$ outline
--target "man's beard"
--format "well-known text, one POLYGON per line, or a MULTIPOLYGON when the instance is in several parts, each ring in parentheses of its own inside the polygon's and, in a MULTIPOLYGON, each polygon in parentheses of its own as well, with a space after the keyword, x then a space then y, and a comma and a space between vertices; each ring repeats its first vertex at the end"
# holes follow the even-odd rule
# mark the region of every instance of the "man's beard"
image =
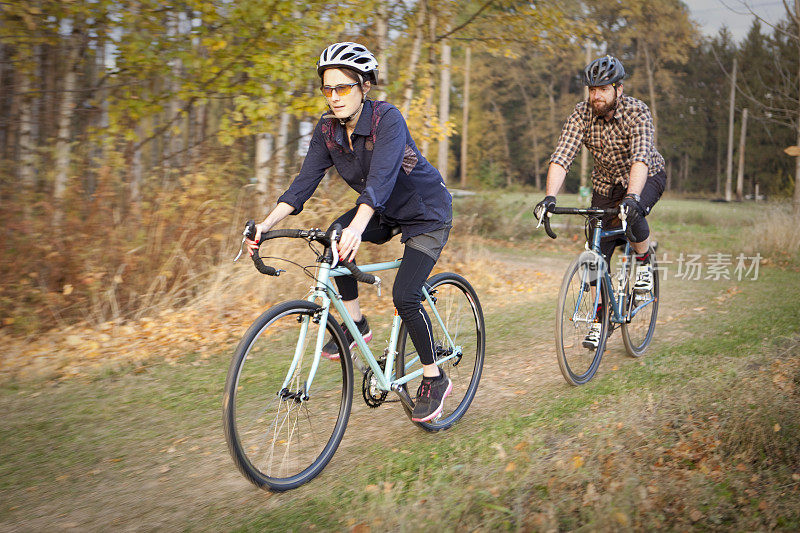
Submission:
POLYGON ((592 110, 595 115, 600 117, 604 117, 615 110, 618 102, 616 93, 611 103, 607 105, 603 103, 597 103, 590 101, 590 105, 592 110), (601 107, 597 107, 598 104, 601 107))

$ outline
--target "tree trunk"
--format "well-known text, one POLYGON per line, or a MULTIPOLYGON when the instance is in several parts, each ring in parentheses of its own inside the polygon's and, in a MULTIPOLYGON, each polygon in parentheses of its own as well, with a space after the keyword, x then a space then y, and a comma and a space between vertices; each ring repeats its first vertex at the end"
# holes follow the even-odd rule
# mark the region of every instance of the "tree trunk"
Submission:
POLYGON ((554 90, 554 82, 550 79, 545 86, 545 91, 547 92, 549 108, 548 132, 552 137, 553 144, 555 144, 557 137, 556 110, 554 90))
POLYGON ((259 133, 256 137, 255 168, 256 182, 256 189, 260 194, 267 195, 269 191, 271 173, 270 165, 270 161, 273 150, 273 138, 271 134, 267 133, 259 133))
POLYGON ((685 187, 688 182, 690 171, 690 161, 688 152, 684 154, 684 158, 683 175, 678 188, 678 191, 682 193, 685 189, 685 187))
POLYGON ((408 118, 411 102, 413 98, 413 91, 416 72, 421 53, 421 48, 424 30, 425 15, 424 2, 421 2, 418 6, 416 24, 416 29, 411 52, 408 64, 408 79, 406 80, 402 107, 402 113, 405 118, 408 118))
MULTIPOLYGON (((4 117, 8 117, 8 113, 6 110, 6 83, 6 72, 5 65, 7 60, 6 53, 7 49, 6 45, 0 42, 0 116, 4 117)), ((5 160, 7 135, 7 132, 9 128, 9 123, 4 124, 0 124, 0 160, 5 160)))
POLYGON ((665 187, 665 191, 671 191, 672 189, 673 162, 673 160, 668 158, 666 168, 666 175, 667 177, 665 187))
POLYGON ((650 108, 653 120, 654 128, 654 132, 653 141, 655 146, 657 146, 658 124, 658 120, 656 100, 654 76, 654 66, 651 61, 650 55, 646 44, 643 44, 643 50, 645 59, 648 82, 648 86, 650 102, 650 108))
POLYGON ((96 190, 99 170, 105 158, 102 134, 109 128, 109 111, 108 92, 106 88, 98 84, 106 72, 105 55, 105 43, 104 39, 98 39, 95 54, 95 64, 92 75, 83 86, 90 87, 96 87, 93 97, 99 102, 99 107, 92 115, 92 127, 97 131, 90 140, 89 153, 89 167, 86 178, 86 194, 91 197, 96 190))
MULTIPOLYGON (((800 219, 800 157, 796 157, 795 181, 795 185, 793 197, 793 213, 796 218, 800 219)), ((795 0, 795 12, 794 17, 796 26, 798 29, 798 36, 800 39, 800 0, 795 0)), ((797 145, 800 146, 800 108, 799 108, 796 122, 797 134, 797 145)), ((798 84, 800 90, 800 75, 798 75, 798 84)), ((798 49, 800 49, 800 41, 798 41, 798 49)), ((797 95, 800 96, 800 91, 797 95)))
POLYGON ((722 150, 723 144, 721 134, 716 135, 717 143, 716 173, 715 195, 718 199, 721 195, 721 188, 722 166, 722 150))
POLYGON ((82 31, 78 28, 74 28, 71 37, 66 43, 68 50, 66 56, 66 72, 63 85, 63 93, 58 112, 58 125, 56 147, 54 188, 53 192, 54 208, 53 225, 56 230, 61 229, 63 222, 63 202, 70 170, 71 151, 70 146, 72 135, 71 126, 75 105, 75 91, 77 84, 79 61, 83 48, 82 31))
POLYGON ((136 140, 132 142, 131 165, 131 171, 129 183, 129 193, 130 191, 129 203, 132 208, 133 212, 138 214, 140 212, 141 198, 141 190, 143 181, 144 171, 142 143, 144 139, 144 129, 140 121, 135 128, 135 134, 136 140))
POLYGON ((746 133, 748 114, 748 108, 744 108, 742 118, 742 123, 739 147, 739 156, 736 193, 736 198, 740 203, 743 199, 744 169, 745 159, 746 133))
POLYGON ((465 51, 464 86, 462 120, 461 156, 460 173, 460 185, 462 188, 467 186, 468 144, 469 105, 470 93, 471 57, 471 49, 468 45, 465 51))
POLYGON ((497 118, 495 124, 502 138, 501 144, 503 145, 505 159, 505 163, 502 167, 506 177, 506 186, 509 187, 512 185, 512 177, 508 164, 511 160, 511 156, 505 118, 496 103, 494 99, 491 99, 491 104, 497 118))
MULTIPOLYGON (((729 106, 729 128, 728 139, 727 162, 727 169, 725 189, 725 200, 729 203, 732 199, 732 183, 733 161, 734 128, 735 108, 735 95, 736 89, 737 61, 734 57, 731 85, 731 90, 729 106)), ((800 162, 797 167, 800 169, 800 162)))
POLYGON ((377 7, 377 18, 376 23, 378 47, 377 52, 377 56, 380 79, 379 91, 377 93, 377 100, 385 100, 386 96, 386 92, 385 88, 388 83, 389 78, 387 48, 388 48, 388 31, 389 9, 387 0, 380 0, 377 7))
MULTIPOLYGON (((182 118, 178 118, 181 113, 181 103, 178 96, 182 69, 182 63, 180 59, 174 57, 170 62, 170 73, 169 88, 170 96, 166 121, 174 121, 166 134, 166 144, 165 149, 167 158, 165 167, 169 169, 176 169, 181 167, 181 155, 184 126, 182 118)), ((179 12, 167 12, 167 33, 175 40, 179 40, 179 12)))
MULTIPOLYGON (((583 142, 581 145, 580 176, 579 184, 581 189, 587 185, 588 177, 588 150, 583 142)), ((592 46, 590 41, 587 41, 586 46, 586 62, 587 66, 591 62, 592 56, 592 46)), ((588 85, 584 89, 584 98, 588 100, 589 96, 588 85)))
MULTIPOLYGON (((434 46, 429 46, 428 78, 427 97, 425 105, 427 109, 433 108, 433 96, 435 85, 434 79, 435 77, 435 55, 434 46)), ((431 13, 429 17, 428 24, 429 38, 430 42, 435 42, 436 29, 437 23, 437 14, 431 13)), ((422 152, 423 156, 430 160, 429 153, 430 141, 427 139, 423 141, 422 152)), ((430 129, 431 123, 429 122, 430 118, 426 118, 426 124, 430 129)))
POLYGON ((31 89, 30 74, 17 69, 17 83, 18 91, 16 100, 19 107, 19 130, 17 143, 19 152, 17 171, 19 180, 23 188, 31 192, 36 186, 35 156, 31 129, 33 120, 31 89))
MULTIPOLYGON (((442 41, 441 62, 440 94, 439 103, 439 124, 441 131, 441 137, 438 144, 438 151, 437 166, 445 183, 448 181, 448 159, 449 137, 446 132, 447 123, 449 119, 450 109, 451 65, 451 48, 447 39, 442 41)), ((445 30, 449 32, 449 24, 445 30)))
POLYGON ((280 120, 277 141, 275 149, 276 161, 276 173, 279 183, 286 181, 286 166, 288 143, 288 133, 289 129, 290 115, 287 111, 282 111, 280 120))
POLYGON ((541 173, 539 157, 538 142, 538 128, 533 115, 532 104, 530 96, 525 88, 523 81, 519 75, 519 73, 515 68, 516 80, 525 104, 526 115, 528 120, 529 127, 532 134, 534 177, 535 187, 541 190, 541 173))

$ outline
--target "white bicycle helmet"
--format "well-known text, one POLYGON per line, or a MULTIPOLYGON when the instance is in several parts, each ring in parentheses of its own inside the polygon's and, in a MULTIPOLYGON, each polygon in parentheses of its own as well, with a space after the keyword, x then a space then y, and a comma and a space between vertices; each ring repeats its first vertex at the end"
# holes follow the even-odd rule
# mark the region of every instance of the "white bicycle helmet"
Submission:
POLYGON ((372 53, 363 45, 353 42, 339 42, 328 46, 321 54, 317 63, 317 71, 319 76, 322 77, 324 71, 329 68, 343 67, 352 69, 362 75, 366 81, 369 81, 374 84, 377 83, 377 72, 378 64, 376 59, 372 53))

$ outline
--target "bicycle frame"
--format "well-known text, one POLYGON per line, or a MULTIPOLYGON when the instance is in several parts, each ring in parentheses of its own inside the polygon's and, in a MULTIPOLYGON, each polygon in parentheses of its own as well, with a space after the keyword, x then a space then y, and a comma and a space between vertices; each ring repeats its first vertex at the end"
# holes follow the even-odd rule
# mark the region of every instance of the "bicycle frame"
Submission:
MULTIPOLYGON (((602 268, 602 283, 609 287, 608 294, 610 301, 611 314, 610 319, 611 322, 621 324, 629 321, 643 308, 654 300, 653 297, 647 300, 633 308, 626 314, 623 309, 625 299, 624 296, 617 299, 615 293, 610 273, 608 268, 602 268)), ((592 240, 589 249, 600 255, 600 240, 606 237, 625 236, 625 229, 603 230, 602 223, 599 219, 594 222, 594 228, 592 240)), ((625 249, 624 253, 626 257, 630 254, 631 248, 630 242, 626 240, 625 249)), ((594 307, 595 311, 600 300, 600 292, 596 290, 594 307)), ((582 297, 577 299, 575 314, 572 316, 577 317, 582 297)), ((591 317, 592 321, 595 317, 591 317)))
MULTIPOLYGON (((353 320, 335 289, 329 282, 331 278, 351 274, 345 267, 332 268, 326 261, 318 266, 316 278, 317 283, 307 300, 311 302, 321 300, 321 314, 318 319, 323 326, 319 328, 315 341, 314 359, 305 386, 305 396, 311 388, 321 356, 328 316, 331 302, 343 319, 345 325, 352 335, 364 359, 375 376, 378 388, 385 391, 391 390, 400 393, 402 385, 422 375, 422 367, 398 380, 392 380, 401 320, 396 311, 393 318, 389 344, 386 356, 385 370, 381 369, 377 360, 359 332, 353 320)), ((451 354, 434 362, 438 365, 461 354, 462 347, 455 345, 427 289, 424 284, 421 291, 432 312, 432 319, 436 320, 444 331, 451 354)), ((317 317, 304 316, 302 320, 301 329, 293 359, 282 387, 286 390, 304 350, 310 320, 317 321, 317 317)), ((370 264, 358 267, 362 272, 371 272, 395 269, 400 266, 401 260, 370 264)), ((402 394, 400 399, 409 405, 414 405, 410 398, 402 394)), ((418 360, 415 359, 406 363, 406 369, 418 360)))

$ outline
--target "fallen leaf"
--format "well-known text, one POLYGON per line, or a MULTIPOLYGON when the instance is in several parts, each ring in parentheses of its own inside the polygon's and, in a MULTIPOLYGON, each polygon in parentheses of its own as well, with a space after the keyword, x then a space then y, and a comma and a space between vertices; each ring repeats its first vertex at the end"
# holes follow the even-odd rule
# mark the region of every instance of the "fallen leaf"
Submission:
POLYGON ((505 459, 507 455, 502 446, 498 443, 495 443, 490 446, 497 451, 498 458, 501 460, 505 459))
POLYGON ((780 424, 776 423, 773 428, 774 432, 778 432, 782 429, 781 428, 780 424))
POLYGON ((505 472, 511 472, 515 470, 516 468, 516 466, 514 462, 509 462, 506 467, 505 470, 505 472))
POLYGON ((629 525, 629 521, 628 516, 623 513, 618 511, 614 513, 614 518, 620 526, 626 527, 629 525))
POLYGON ((65 296, 66 296, 70 295, 73 291, 74 289, 72 285, 70 284, 65 284, 62 291, 65 296))
POLYGON ((572 458, 572 464, 575 469, 577 469, 584 465, 584 460, 582 456, 577 456, 577 455, 572 458))
POLYGON ((690 518, 693 522, 697 522, 703 518, 703 513, 696 509, 693 509, 690 513, 690 518))
POLYGON ((379 487, 376 485, 374 484, 370 484, 365 487, 365 491, 371 493, 376 493, 379 491, 379 487))

